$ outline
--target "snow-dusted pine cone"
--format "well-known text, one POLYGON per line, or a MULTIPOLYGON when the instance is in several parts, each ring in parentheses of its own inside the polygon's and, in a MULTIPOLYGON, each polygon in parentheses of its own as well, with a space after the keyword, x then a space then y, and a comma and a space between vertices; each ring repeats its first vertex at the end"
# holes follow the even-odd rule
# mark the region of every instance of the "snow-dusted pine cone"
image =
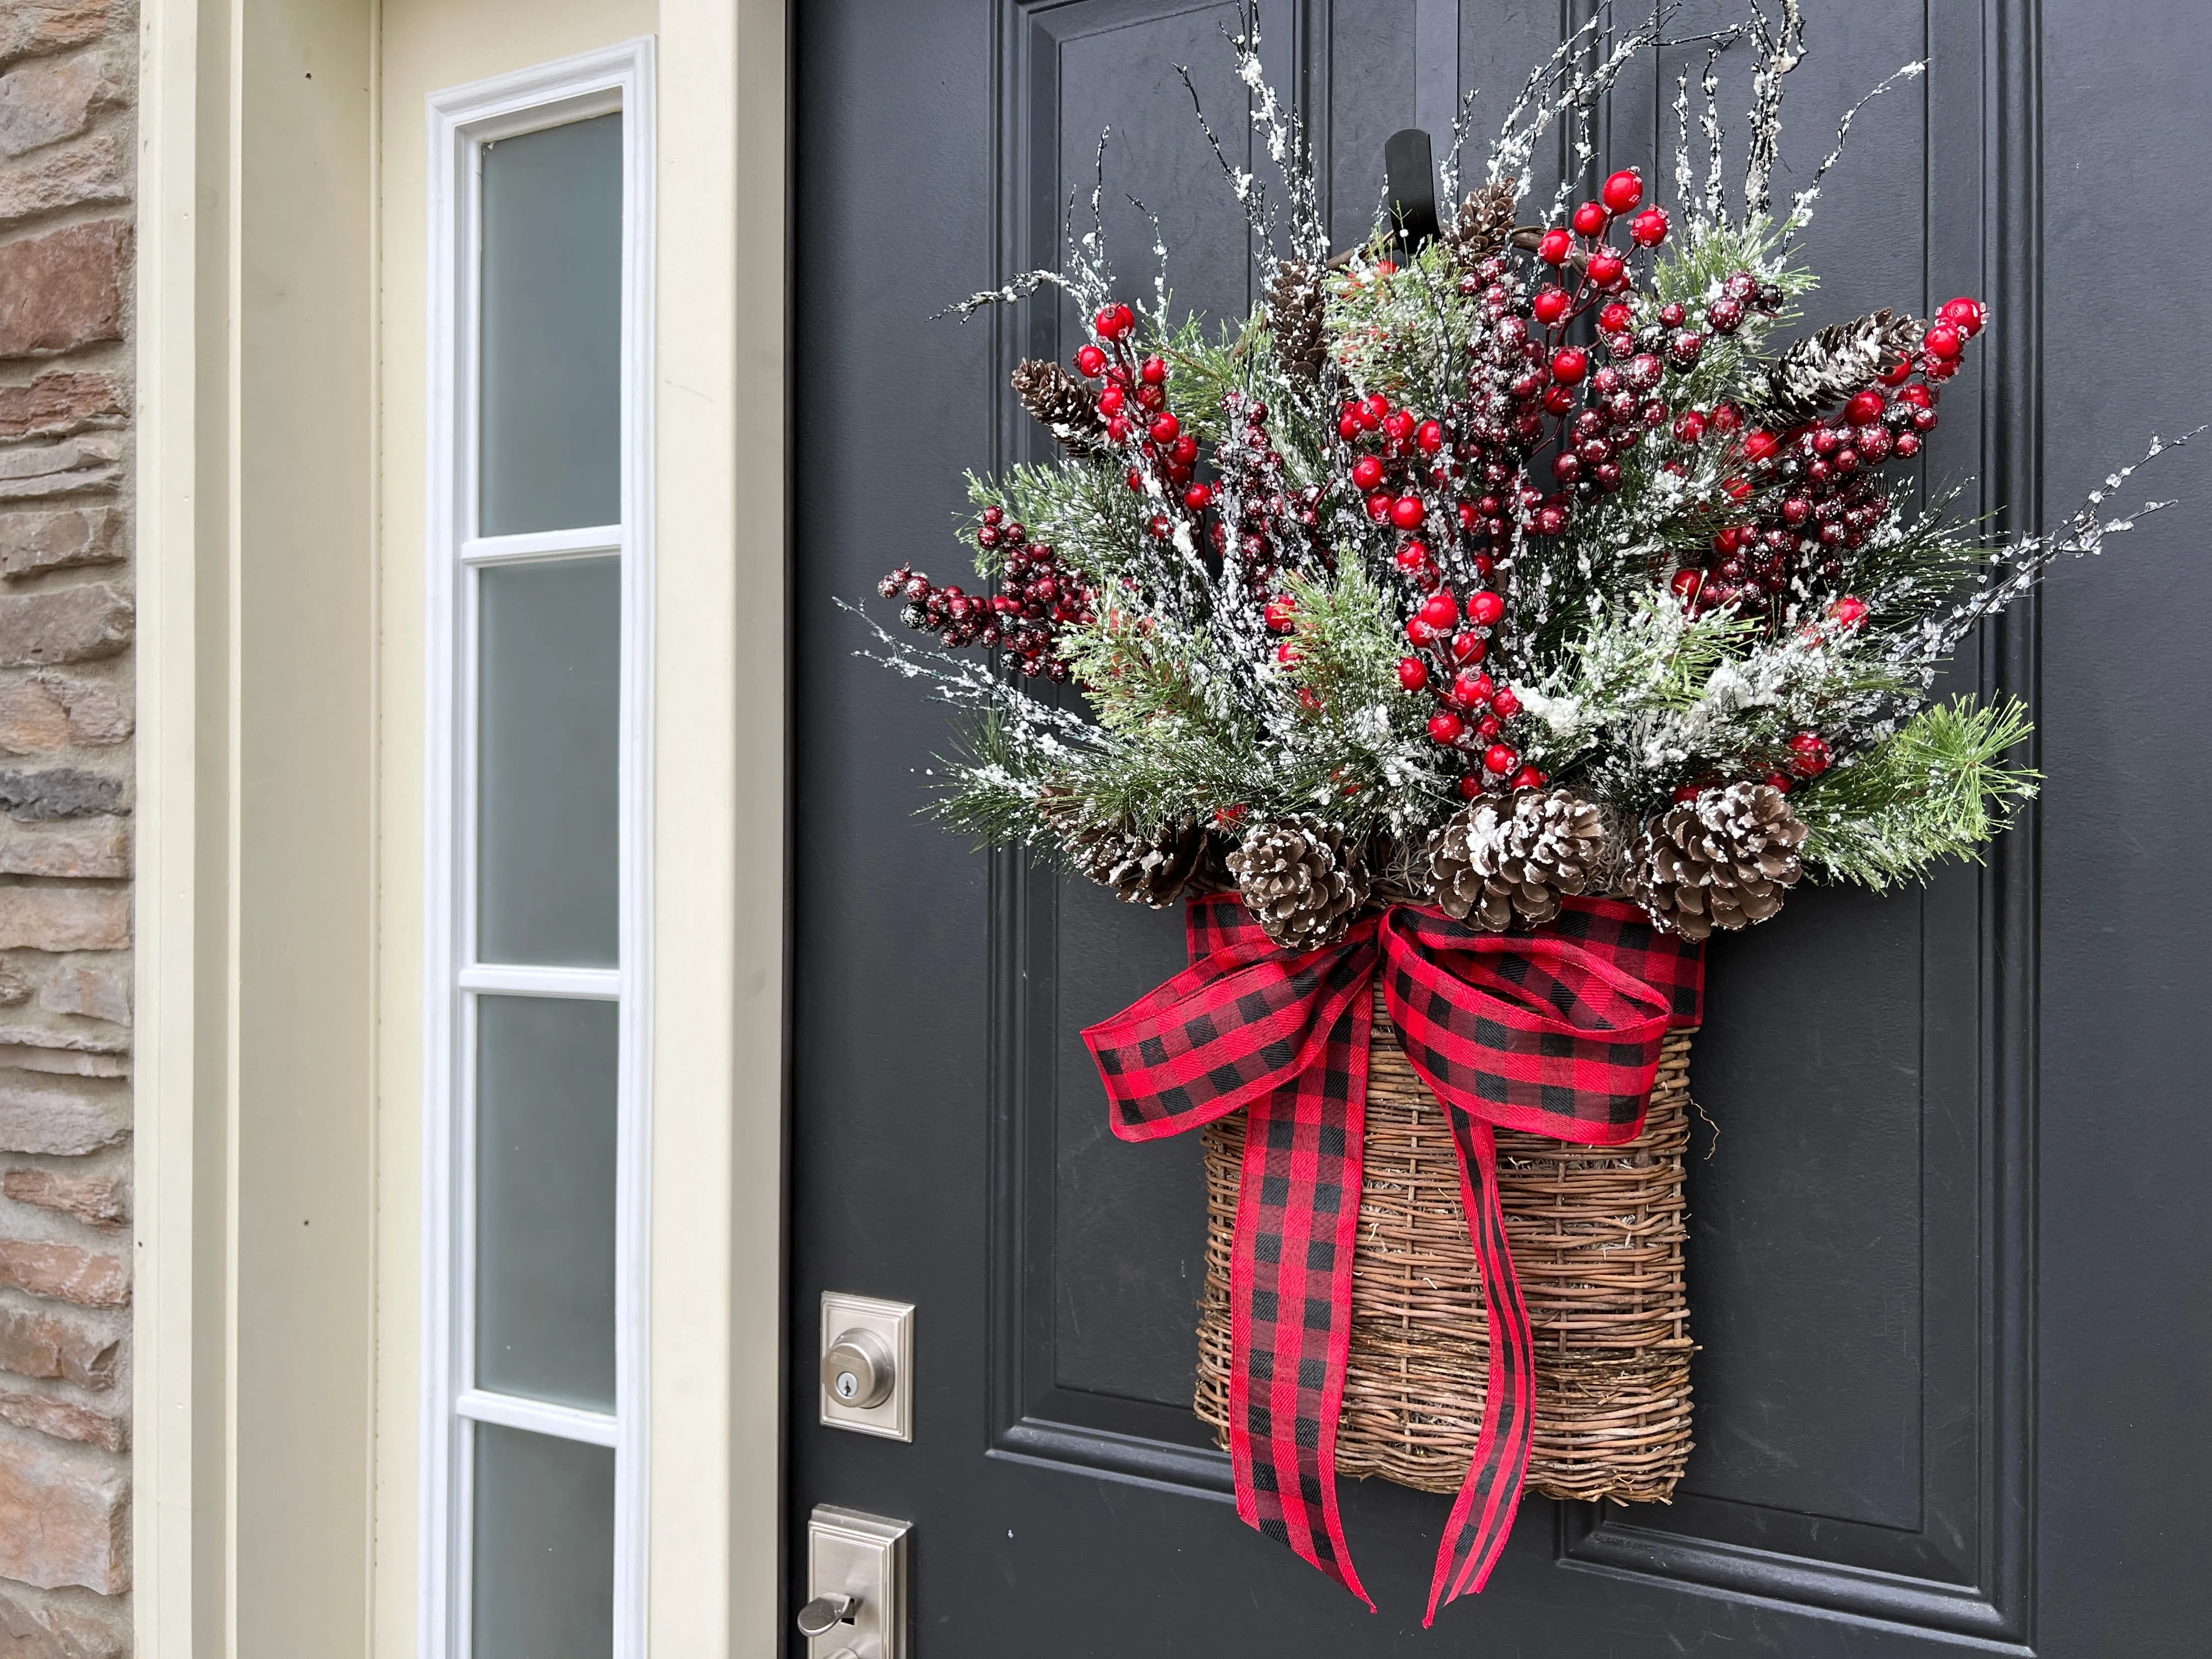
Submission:
POLYGON ((1491 932, 1504 931, 1516 920, 1534 927, 1556 917, 1562 896, 1603 890, 1611 862, 1604 814, 1598 805, 1570 789, 1525 790, 1507 799, 1480 799, 1453 816, 1431 840, 1427 851, 1432 900, 1448 915, 1491 932))
POLYGON ((1147 835, 1119 824, 1097 823, 1086 818, 1076 797, 1063 788, 1047 787, 1038 805, 1079 872, 1111 891, 1124 902, 1165 908, 1194 890, 1211 890, 1220 884, 1218 854, 1205 828, 1193 820, 1160 828, 1147 835))
POLYGON ((1278 362, 1292 378, 1311 384, 1318 381, 1325 357, 1323 269, 1300 260, 1286 259, 1278 263, 1265 290, 1265 320, 1274 343, 1278 362))
POLYGON ((1325 945, 1342 935, 1367 899, 1370 883, 1358 847, 1312 817, 1300 817, 1255 825, 1226 860, 1244 902, 1271 939, 1285 950, 1300 951, 1325 945))
POLYGON ((1474 191, 1463 200, 1443 237, 1456 264, 1468 269, 1504 251, 1514 231, 1516 191, 1514 181, 1504 181, 1474 191))
POLYGON ((1808 420, 1873 385, 1885 367, 1911 358, 1927 325, 1908 314, 1899 318, 1886 308, 1846 323, 1832 325, 1789 347, 1767 370, 1767 397, 1761 417, 1778 428, 1808 420))
POLYGON ((1645 908, 1658 926, 1694 940, 1705 939, 1714 928, 1739 929, 1777 914, 1788 889, 1802 873, 1797 850, 1808 833, 1782 793, 1770 785, 1740 782, 1704 793, 1692 801, 1676 805, 1652 819, 1630 850, 1626 875, 1629 895, 1645 908))
POLYGON ((1016 367, 1009 380, 1024 409, 1073 454, 1085 456, 1103 452, 1107 442, 1104 422, 1097 410, 1094 395, 1062 365, 1048 360, 1025 360, 1016 367))
POLYGON ((1082 873, 1126 902, 1143 904, 1158 909, 1170 907, 1185 896, 1206 859, 1208 836, 1194 822, 1164 828, 1152 836, 1123 833, 1110 828, 1093 828, 1076 832, 1067 842, 1082 873))

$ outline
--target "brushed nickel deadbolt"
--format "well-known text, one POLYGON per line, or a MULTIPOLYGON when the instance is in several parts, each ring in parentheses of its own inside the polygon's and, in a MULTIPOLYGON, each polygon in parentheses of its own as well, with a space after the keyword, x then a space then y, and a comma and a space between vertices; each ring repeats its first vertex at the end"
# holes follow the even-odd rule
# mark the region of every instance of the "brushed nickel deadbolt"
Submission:
POLYGON ((823 1425, 902 1441, 913 1439, 914 1309, 912 1305, 830 1291, 822 1295, 820 1325, 820 1420, 823 1425))
POLYGON ((842 1332, 822 1359, 821 1373, 823 1386, 841 1405, 864 1409, 878 1406, 889 1397, 896 1380, 896 1360, 888 1345, 876 1333, 857 1327, 842 1332))

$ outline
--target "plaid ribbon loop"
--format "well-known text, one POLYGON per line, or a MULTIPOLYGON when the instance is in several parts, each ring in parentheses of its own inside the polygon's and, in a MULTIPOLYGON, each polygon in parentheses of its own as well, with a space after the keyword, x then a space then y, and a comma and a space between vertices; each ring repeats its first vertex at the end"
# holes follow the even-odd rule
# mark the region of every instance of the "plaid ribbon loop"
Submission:
POLYGON ((1243 1109, 1249 1121, 1231 1255, 1231 1452, 1239 1515, 1367 1601, 1341 1532, 1334 1450, 1348 1359, 1374 974, 1409 1060, 1446 1108, 1460 1163, 1462 1200, 1490 1316, 1490 1363, 1483 1428, 1440 1546, 1425 1622, 1448 1601, 1482 1588, 1510 1534, 1526 1472, 1534 1422, 1533 1345, 1498 1195, 1495 1127, 1510 1127, 1587 1145, 1620 1145, 1639 1133, 1667 1030, 1699 1021, 1703 957, 1698 946, 1654 931, 1633 907, 1607 900, 1571 900, 1557 923, 1535 935, 1486 935, 1425 908, 1401 907, 1362 919, 1336 944, 1296 956, 1277 950, 1234 896, 1213 896, 1188 907, 1189 969, 1084 1035, 1104 1080, 1116 1136, 1135 1141, 1181 1133, 1243 1109))

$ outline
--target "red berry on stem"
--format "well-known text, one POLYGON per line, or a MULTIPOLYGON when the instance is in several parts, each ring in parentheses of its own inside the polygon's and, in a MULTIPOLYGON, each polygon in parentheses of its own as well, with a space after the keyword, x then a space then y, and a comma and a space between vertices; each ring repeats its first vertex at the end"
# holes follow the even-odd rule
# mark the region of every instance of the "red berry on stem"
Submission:
POLYGON ((1772 433, 1755 428, 1745 435, 1741 446, 1741 452, 1747 459, 1757 463, 1771 459, 1780 449, 1779 441, 1772 433))
POLYGON ((1665 240, 1671 228, 1668 217, 1662 209, 1653 207, 1636 215, 1630 225, 1630 237, 1638 246, 1648 247, 1655 246, 1665 240))
POLYGON ((1493 710, 1501 720, 1510 720, 1521 713, 1522 705, 1517 692, 1509 686, 1497 688, 1491 700, 1493 710))
POLYGON ((1110 418, 1121 413, 1125 407, 1126 398, 1123 391, 1119 386, 1109 385, 1099 395, 1097 404, 1097 410, 1102 416, 1110 418))
POLYGON ((1388 398, 1378 392, 1364 398, 1359 406, 1361 424, 1370 430, 1377 429, 1390 411, 1391 407, 1388 398))
POLYGON ((1440 711, 1430 718, 1427 723, 1428 733, 1434 742, 1444 745, 1455 744, 1463 733, 1465 727, 1461 716, 1449 711, 1440 711))
POLYGON ((1412 531, 1419 528, 1425 518, 1425 507, 1418 496, 1404 495, 1396 499, 1390 509, 1390 522, 1401 530, 1412 531))
POLYGON ((1611 252, 1601 252, 1592 256, 1588 266, 1590 281, 1601 289, 1610 291, 1624 284, 1626 278, 1626 261, 1618 254, 1611 252))
POLYGON ((1986 308, 1977 300, 1965 295, 1946 301, 1938 313, 1940 320, 1951 325, 1967 337, 1972 337, 1979 332, 1986 323, 1986 308))
POLYGON ((1156 355, 1146 358, 1142 364, 1139 371, 1141 379, 1147 384, 1157 386, 1164 384, 1168 378, 1169 371, 1164 360, 1156 355))
POLYGON ((1502 596, 1492 590, 1482 590, 1471 596, 1467 604, 1467 611, 1469 620, 1481 626, 1494 626, 1504 615, 1505 603, 1502 596))
POLYGON ((1545 263, 1554 266, 1564 265, 1572 254, 1572 234, 1563 228, 1554 228, 1545 233, 1538 245, 1538 257, 1545 263))
POLYGON ((1423 542, 1417 539, 1407 541, 1399 548, 1395 556, 1398 568, 1410 574, 1417 573, 1427 568, 1430 562, 1430 550, 1423 542))
POLYGON ((1487 642, 1482 636, 1469 631, 1463 631, 1452 635, 1449 648, 1455 663, 1472 663, 1480 661, 1486 653, 1487 642))
POLYGON ((1546 774, 1531 765, 1522 767, 1511 778, 1509 787, 1516 791, 1542 787, 1547 781, 1546 774))
POLYGON ((1394 411, 1383 419, 1382 427, 1387 437, 1395 443, 1403 444, 1411 438, 1416 425, 1413 416, 1408 412, 1401 410, 1394 411))
POLYGON ((1519 754, 1511 747, 1501 742, 1491 745, 1485 753, 1483 763, 1489 772, 1502 775, 1511 773, 1519 763, 1519 754))
POLYGON ((1213 494, 1209 485, 1203 483, 1194 483, 1185 490, 1183 499, 1186 507, 1192 512, 1202 512, 1211 504, 1213 494))
POLYGON ((1869 389, 1858 392, 1848 402, 1845 408, 1846 417, 1853 425, 1866 425, 1881 420, 1887 407, 1887 400, 1880 392, 1869 389))
POLYGON ((1109 362, 1105 352, 1097 345, 1086 343, 1076 352, 1074 361, 1079 371, 1086 377, 1095 378, 1103 372, 1109 362))
POLYGON ((1172 445, 1180 433, 1180 421, 1173 413, 1162 413, 1155 417, 1148 428, 1153 442, 1163 445, 1172 445))
POLYGON ((1669 587, 1678 599, 1686 605, 1694 599, 1704 582, 1705 574, 1701 568, 1695 567, 1685 567, 1677 570, 1670 579, 1669 587))
POLYGON ((1947 362, 1958 357, 1962 348, 1962 337, 1958 328, 1948 323, 1938 323, 1929 329, 1923 337, 1923 343, 1928 352, 1936 358, 1947 362))
POLYGON ((1571 222, 1574 230, 1587 237, 1596 237, 1604 232, 1612 216, 1600 203, 1589 202, 1578 205, 1572 214, 1571 222))
POLYGON ((1705 434, 1707 423, 1705 416, 1695 410, 1685 411, 1678 416, 1674 423, 1673 431, 1676 439, 1681 442, 1693 444, 1700 441, 1705 434))
POLYGON ((1357 412, 1346 412, 1339 419, 1338 428, 1340 437, 1348 441, 1356 439, 1364 429, 1357 412))
POLYGON ((1600 313, 1599 324, 1601 329, 1608 333, 1619 333, 1627 331, 1633 325, 1633 312, 1632 307, 1619 301, 1613 301, 1602 307, 1600 313))
POLYGON ((1570 297, 1565 290, 1557 287, 1547 287, 1538 291, 1531 303, 1533 314, 1538 321, 1548 326, 1555 325, 1566 314, 1571 303, 1570 297))
POLYGON ((1827 617, 1840 628, 1847 630, 1856 628, 1865 620, 1869 609, 1866 601, 1856 596, 1844 595, 1832 602, 1827 608, 1827 617))
POLYGON ((1301 653, 1294 643, 1286 641, 1277 647, 1274 655, 1278 664, 1285 667, 1292 666, 1301 659, 1301 653))
POLYGON ((1569 347, 1558 351, 1552 359, 1551 370, 1554 380, 1563 386, 1572 386, 1583 380, 1588 372, 1589 362, 1587 353, 1577 348, 1569 347))
POLYGON ((1779 793, 1788 793, 1794 781, 1785 773, 1775 772, 1768 775, 1763 781, 1767 786, 1776 788, 1779 793))
POLYGON ((1361 456, 1352 467, 1352 478, 1354 488, 1364 493, 1372 492, 1382 481, 1385 471, 1383 462, 1377 456, 1361 456))
POLYGON ((1429 671, 1426 663, 1418 657, 1407 656, 1401 659, 1397 665, 1397 677, 1401 687, 1408 692, 1419 690, 1428 683, 1429 671))
POLYGON ((1288 633, 1295 627, 1295 601, 1288 596, 1278 596, 1265 605, 1263 614, 1266 626, 1272 632, 1288 633))
POLYGON ((1443 429, 1439 421, 1429 420, 1420 423, 1415 434, 1415 441, 1423 453, 1433 454, 1442 448, 1443 441, 1443 429))
POLYGON ((1489 701, 1493 690, 1493 684, 1489 676, 1470 667, 1455 675, 1450 692, 1450 700, 1462 707, 1471 708, 1489 701))
POLYGON ((1364 507, 1370 520, 1380 523, 1389 520, 1395 504, 1394 498, 1386 493, 1378 492, 1367 496, 1364 507))
POLYGON ((1605 207, 1616 215, 1628 212, 1636 208, 1643 198, 1644 186, 1638 171, 1632 168, 1615 172, 1606 180, 1601 193, 1605 207))
POLYGON ((1417 614, 1419 619, 1438 634, 1450 628, 1458 619, 1458 606, 1449 589, 1441 589, 1424 601, 1417 614))
POLYGON ((1788 739, 1787 746, 1790 752, 1790 764, 1800 776, 1808 778, 1817 777, 1827 769, 1831 763, 1829 747, 1818 735, 1810 732, 1800 732, 1788 739))
POLYGON ((1571 521, 1571 516, 1566 507, 1555 504, 1544 506, 1535 515, 1534 528, 1538 533, 1547 536, 1556 536, 1565 533, 1571 521))
POLYGON ((1431 627, 1417 614, 1407 622, 1404 630, 1408 639, 1416 646, 1425 647, 1433 644, 1438 637, 1438 630, 1431 627))

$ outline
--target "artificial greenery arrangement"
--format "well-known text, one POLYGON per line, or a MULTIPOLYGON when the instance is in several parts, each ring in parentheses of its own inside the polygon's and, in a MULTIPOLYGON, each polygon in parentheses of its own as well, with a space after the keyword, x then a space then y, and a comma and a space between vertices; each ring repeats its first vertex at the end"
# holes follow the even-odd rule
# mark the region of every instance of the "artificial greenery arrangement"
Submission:
POLYGON ((1234 43, 1261 137, 1282 167, 1286 227, 1263 183, 1231 167, 1231 185, 1273 260, 1262 309, 1226 330, 1172 315, 1164 276, 1147 300, 1120 297, 1098 233, 1071 236, 1064 270, 1030 273, 970 307, 1060 286, 1092 319, 1072 363, 1023 362, 1013 387, 1064 451, 1054 461, 972 481, 977 593, 902 567, 883 580, 907 624, 1085 693, 1083 709, 1032 696, 989 669, 901 661, 981 716, 943 807, 954 825, 1053 855, 1130 900, 1160 906, 1235 878, 1283 943, 1325 938, 1378 889, 1413 893, 1488 929, 1547 921, 1560 895, 1617 890, 1688 937, 1765 920, 1801 872, 1882 889, 1981 848, 2035 781, 2009 760, 2030 728, 2019 704, 1936 697, 1936 674, 1980 623, 2025 592, 2054 557, 2092 553, 2130 520, 2104 514, 2124 468, 2057 534, 1998 541, 1946 515, 1955 489, 1921 502, 1908 477, 1951 379, 1989 320, 1981 302, 1955 298, 1929 320, 1884 311, 1788 338, 1816 279, 1796 253, 1827 166, 1782 210, 1771 199, 1783 76, 1802 50, 1794 6, 1778 27, 1758 17, 1729 33, 1759 50, 1748 162, 1730 200, 1707 68, 1707 166, 1693 174, 1690 78, 1678 88, 1671 208, 1634 167, 1532 216, 1523 195, 1534 147, 1562 116, 1586 161, 1595 100, 1661 32, 1658 17, 1586 64, 1587 31, 1534 73, 1492 148, 1484 179, 1417 252, 1387 222, 1349 256, 1331 259, 1301 131, 1261 78, 1255 22, 1234 43))

